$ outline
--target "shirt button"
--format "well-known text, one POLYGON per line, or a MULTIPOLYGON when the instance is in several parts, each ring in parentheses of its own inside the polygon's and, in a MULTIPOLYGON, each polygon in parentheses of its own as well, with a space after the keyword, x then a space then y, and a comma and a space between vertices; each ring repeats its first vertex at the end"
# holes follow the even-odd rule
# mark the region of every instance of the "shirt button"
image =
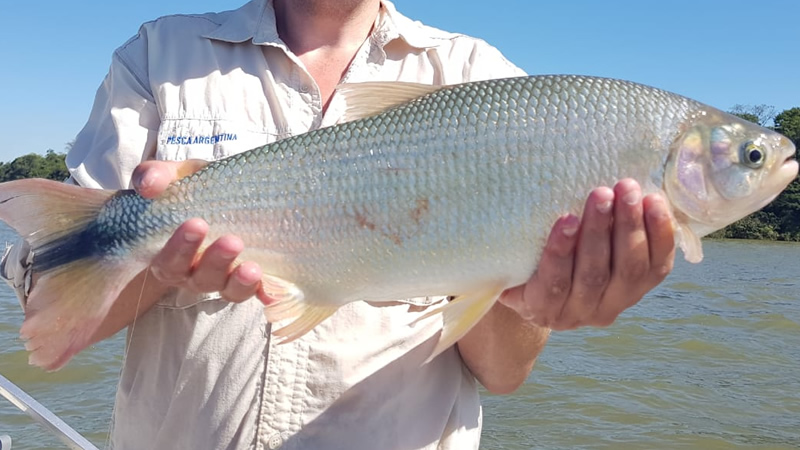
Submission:
POLYGON ((310 88, 308 85, 302 85, 299 90, 301 93, 305 94, 309 93, 311 89, 310 88))
POLYGON ((268 441, 268 447, 272 450, 278 449, 283 443, 283 439, 280 434, 276 433, 271 436, 268 441))

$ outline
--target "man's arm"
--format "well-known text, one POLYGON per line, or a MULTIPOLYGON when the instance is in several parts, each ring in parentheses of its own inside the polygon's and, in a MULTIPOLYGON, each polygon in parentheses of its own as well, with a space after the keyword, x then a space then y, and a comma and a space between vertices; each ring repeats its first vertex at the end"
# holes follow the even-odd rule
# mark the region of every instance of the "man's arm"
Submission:
POLYGON ((641 200, 641 189, 633 180, 622 180, 612 189, 598 188, 588 197, 582 223, 574 216, 562 217, 553 227, 537 270, 526 284, 507 290, 491 310, 457 345, 465 363, 480 382, 490 391, 496 393, 511 393, 524 382, 545 345, 551 330, 564 330, 587 326, 608 326, 626 309, 634 305, 649 291, 661 282, 671 270, 675 254, 673 229, 666 203, 661 196, 651 195, 641 200))

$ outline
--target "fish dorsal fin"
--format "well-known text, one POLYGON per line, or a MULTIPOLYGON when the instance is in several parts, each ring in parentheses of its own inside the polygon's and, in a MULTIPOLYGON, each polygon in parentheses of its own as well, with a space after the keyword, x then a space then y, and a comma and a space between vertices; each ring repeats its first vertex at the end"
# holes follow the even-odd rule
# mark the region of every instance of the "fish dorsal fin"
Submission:
POLYGON ((343 97, 346 106, 343 116, 344 121, 350 121, 372 116, 443 88, 443 86, 436 86, 424 84, 392 81, 388 82, 345 83, 337 87, 337 93, 343 97))

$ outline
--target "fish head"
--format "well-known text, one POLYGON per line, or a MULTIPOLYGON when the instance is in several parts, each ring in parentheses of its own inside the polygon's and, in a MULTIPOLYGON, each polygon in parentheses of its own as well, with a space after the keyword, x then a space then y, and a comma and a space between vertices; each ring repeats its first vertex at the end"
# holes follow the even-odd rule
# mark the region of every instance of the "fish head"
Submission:
POLYGON ((672 143, 664 177, 664 189, 673 209, 675 219, 679 226, 697 238, 722 228, 766 206, 798 175, 798 164, 795 158, 795 147, 789 139, 778 133, 724 112, 708 108, 696 113, 687 121, 683 130, 672 143))

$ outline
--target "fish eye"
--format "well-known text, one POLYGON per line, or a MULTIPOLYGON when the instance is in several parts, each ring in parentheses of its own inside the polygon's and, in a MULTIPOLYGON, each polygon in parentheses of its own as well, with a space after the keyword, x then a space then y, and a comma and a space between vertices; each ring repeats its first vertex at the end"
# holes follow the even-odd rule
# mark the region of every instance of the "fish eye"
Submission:
POLYGON ((742 161, 745 165, 751 168, 760 168, 764 164, 766 157, 764 149, 758 145, 752 142, 747 142, 743 147, 742 161))

